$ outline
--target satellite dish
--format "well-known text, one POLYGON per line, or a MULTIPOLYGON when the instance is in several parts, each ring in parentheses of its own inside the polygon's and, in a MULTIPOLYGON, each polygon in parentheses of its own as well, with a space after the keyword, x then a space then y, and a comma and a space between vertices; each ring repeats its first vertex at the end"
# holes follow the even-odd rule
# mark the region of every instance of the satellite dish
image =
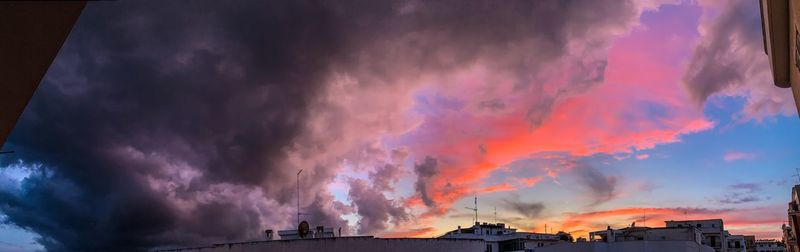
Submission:
POLYGON ((301 238, 305 238, 309 233, 309 225, 307 221, 304 220, 300 222, 298 226, 298 234, 300 237, 301 238))

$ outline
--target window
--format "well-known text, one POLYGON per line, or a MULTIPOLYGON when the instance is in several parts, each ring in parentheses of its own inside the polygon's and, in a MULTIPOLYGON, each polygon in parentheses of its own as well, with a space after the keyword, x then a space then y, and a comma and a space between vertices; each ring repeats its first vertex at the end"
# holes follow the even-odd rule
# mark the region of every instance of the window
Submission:
POLYGON ((487 244, 487 247, 486 252, 492 252, 492 248, 491 244, 487 244))
POLYGON ((702 226, 703 225, 699 223, 697 224, 696 225, 697 228, 701 228, 702 226))

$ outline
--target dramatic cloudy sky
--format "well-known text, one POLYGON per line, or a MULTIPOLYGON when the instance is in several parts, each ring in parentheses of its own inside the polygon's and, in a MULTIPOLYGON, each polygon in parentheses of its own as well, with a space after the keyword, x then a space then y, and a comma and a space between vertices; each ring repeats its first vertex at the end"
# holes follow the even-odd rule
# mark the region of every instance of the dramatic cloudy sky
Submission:
POLYGON ((663 219, 722 218, 731 233, 778 238, 800 154, 800 123, 789 91, 773 86, 763 49, 757 1, 457 1, 241 1, 97 2, 89 3, 3 149, 17 151, 0 159, 0 251, 54 251, 135 250, 260 239, 264 230, 295 227, 296 172, 302 169, 300 208, 312 225, 342 227, 344 233, 396 237, 429 237, 472 223, 472 199, 477 194, 480 221, 501 221, 525 231, 544 232, 545 226, 583 236, 590 230, 629 225, 663 226, 663 219))

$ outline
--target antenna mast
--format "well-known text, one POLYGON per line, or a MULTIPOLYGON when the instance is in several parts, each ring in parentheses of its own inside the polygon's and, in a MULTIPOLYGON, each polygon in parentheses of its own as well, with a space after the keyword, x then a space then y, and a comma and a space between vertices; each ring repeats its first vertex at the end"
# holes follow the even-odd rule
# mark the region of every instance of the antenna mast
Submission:
POLYGON ((474 208, 465 207, 467 208, 465 209, 473 210, 475 214, 475 215, 474 219, 477 224, 478 222, 478 216, 477 199, 477 195, 475 195, 474 202, 474 208))
POLYGON ((300 174, 303 170, 304 169, 300 169, 297 174, 297 222, 299 225, 300 221, 300 214, 301 216, 300 209, 299 205, 300 195, 299 178, 300 174))
POLYGON ((642 225, 646 227, 647 226, 646 224, 646 219, 647 221, 646 216, 646 209, 647 208, 643 209, 644 213, 643 218, 644 225, 642 225))
POLYGON ((497 223, 497 214, 496 205, 494 208, 494 222, 497 223))
POLYGON ((800 182, 800 168, 796 168, 796 175, 794 175, 798 177, 798 182, 800 182))

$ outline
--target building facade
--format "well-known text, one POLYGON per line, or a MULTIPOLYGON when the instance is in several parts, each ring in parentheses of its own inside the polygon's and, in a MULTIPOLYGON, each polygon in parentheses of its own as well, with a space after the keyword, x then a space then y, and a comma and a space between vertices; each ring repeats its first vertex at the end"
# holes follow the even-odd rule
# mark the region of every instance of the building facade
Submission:
POLYGON ((613 229, 609 227, 605 230, 590 232, 588 241, 572 243, 561 243, 536 249, 535 252, 607 252, 611 251, 620 252, 638 252, 642 251, 653 252, 714 252, 713 248, 701 244, 703 240, 702 232, 697 228, 693 226, 650 228, 651 227, 638 227, 632 226, 627 228, 617 229, 613 229))
POLYGON ((787 214, 788 220, 788 225, 784 224, 782 227, 783 235, 783 241, 785 245, 786 250, 792 252, 800 252, 800 244, 798 244, 798 239, 797 235, 800 230, 800 185, 796 185, 792 187, 791 200, 788 204, 787 214))
POLYGON ((534 249, 551 245, 562 242, 559 236, 560 235, 528 232, 519 232, 515 229, 505 225, 504 223, 483 223, 475 222, 474 226, 467 228, 462 228, 459 226, 456 230, 450 231, 438 238, 447 239, 478 239, 486 242, 486 252, 526 251, 534 251, 534 249))
POLYGON ((746 251, 750 252, 758 250, 756 248, 756 239, 754 235, 745 235, 744 237, 745 241, 746 251))
POLYGON ((726 230, 726 238, 728 250, 730 252, 748 252, 746 246, 746 241, 744 236, 742 235, 730 235, 726 230))
POLYGON ((698 220, 670 221, 666 221, 666 227, 694 227, 701 231, 703 238, 702 244, 713 248, 717 252, 724 252, 728 251, 728 246, 726 238, 726 233, 724 229, 723 222, 721 219, 711 219, 707 220, 698 220))
POLYGON ((761 252, 782 252, 787 251, 783 244, 779 241, 773 240, 757 240, 756 243, 756 250, 754 251, 761 252))
POLYGON ((800 112, 800 31, 800 1, 778 0, 760 0, 760 4, 764 47, 765 52, 768 56, 775 87, 790 88, 793 94, 798 111, 800 112))

